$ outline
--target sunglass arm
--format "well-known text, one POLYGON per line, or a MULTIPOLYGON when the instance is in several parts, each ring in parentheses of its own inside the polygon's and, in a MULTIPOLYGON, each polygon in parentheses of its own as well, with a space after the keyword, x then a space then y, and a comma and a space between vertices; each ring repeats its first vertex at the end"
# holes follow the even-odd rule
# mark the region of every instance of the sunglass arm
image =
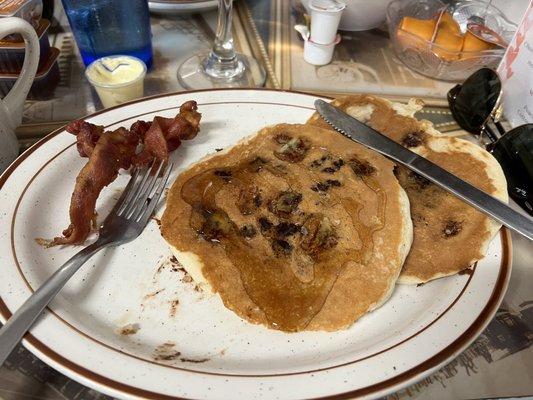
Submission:
POLYGON ((488 118, 488 119, 482 127, 482 133, 483 133, 487 136, 491 143, 495 143, 501 136, 502 134, 500 130, 496 124, 500 125, 501 128, 504 129, 503 128, 499 122, 495 122, 492 118, 488 118))

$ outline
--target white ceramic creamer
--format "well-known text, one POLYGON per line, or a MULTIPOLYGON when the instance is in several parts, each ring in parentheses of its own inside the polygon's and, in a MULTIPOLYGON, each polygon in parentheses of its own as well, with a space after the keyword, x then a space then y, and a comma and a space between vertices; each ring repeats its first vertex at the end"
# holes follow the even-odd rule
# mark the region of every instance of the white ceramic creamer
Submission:
POLYGON ((21 18, 12 17, 0 19, 0 38, 16 33, 20 34, 23 38, 25 42, 25 58, 21 72, 15 84, 10 91, 4 98, 0 100, 0 173, 4 171, 14 159, 18 156, 19 146, 15 133, 15 129, 19 126, 22 120, 23 105, 34 79, 37 70, 40 50, 38 37, 33 27, 27 22, 21 18))

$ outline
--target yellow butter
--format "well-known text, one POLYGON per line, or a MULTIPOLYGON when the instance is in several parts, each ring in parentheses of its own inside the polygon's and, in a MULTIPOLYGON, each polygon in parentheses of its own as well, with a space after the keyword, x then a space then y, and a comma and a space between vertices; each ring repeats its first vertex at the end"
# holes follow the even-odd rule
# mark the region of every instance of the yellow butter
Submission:
POLYGON ((104 107, 111 107, 143 96, 144 88, 143 82, 146 71, 146 66, 142 61, 136 58, 128 56, 117 55, 115 56, 104 57, 95 61, 88 66, 85 72, 87 78, 98 94, 104 107))
POLYGON ((104 57, 96 61, 90 65, 86 72, 88 77, 93 84, 110 86, 128 83, 137 79, 145 73, 145 66, 139 61, 131 57, 123 56, 115 56, 113 57, 104 57))

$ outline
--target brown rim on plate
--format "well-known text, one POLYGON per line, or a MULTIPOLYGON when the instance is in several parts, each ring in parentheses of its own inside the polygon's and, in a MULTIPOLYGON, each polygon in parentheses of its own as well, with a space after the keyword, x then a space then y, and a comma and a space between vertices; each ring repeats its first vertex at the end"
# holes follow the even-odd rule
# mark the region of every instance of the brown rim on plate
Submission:
MULTIPOLYGON (((433 320, 410 336, 386 348, 366 356, 339 364, 317 369, 287 373, 269 374, 234 374, 203 371, 195 370, 157 362, 152 359, 143 358, 109 345, 93 337, 75 326, 71 324, 48 307, 47 310, 56 318, 73 330, 95 343, 111 350, 135 359, 157 365, 167 368, 208 375, 223 376, 248 377, 268 377, 306 374, 336 368, 366 360, 392 349, 404 343, 417 336, 431 326, 447 313, 456 303, 462 296, 470 283, 472 276, 470 276, 458 295, 444 311, 436 316, 433 320)), ((30 292, 34 292, 21 267, 17 255, 14 239, 14 231, 18 209, 27 190, 38 175, 55 159, 77 143, 75 142, 64 148, 42 165, 28 182, 24 188, 16 204, 12 218, 11 225, 11 244, 12 254, 19 273, 26 286, 30 292)), ((222 102, 202 103, 198 105, 237 104, 261 104, 280 105, 307 109, 313 111, 312 107, 301 106, 282 103, 231 101, 226 101, 222 102)), ((178 107, 170 107, 162 109, 154 110, 144 113, 134 115, 105 126, 105 128, 122 123, 127 120, 136 119, 145 115, 175 109, 178 107)))
MULTIPOLYGON (((479 315, 469 328, 464 332, 452 343, 435 355, 411 369, 388 380, 363 388, 337 395, 323 397, 323 399, 348 398, 359 395, 365 395, 389 389, 438 367, 441 363, 455 356, 476 338, 488 323, 496 311, 504 295, 506 286, 510 276, 511 266, 511 243, 510 234, 507 229, 502 229, 500 233, 503 251, 501 264, 497 281, 489 300, 479 315)), ((152 398, 178 399, 178 397, 168 396, 142 389, 109 379, 72 362, 54 351, 42 343, 34 336, 28 333, 24 339, 24 344, 50 360, 77 375, 113 390, 128 394, 152 398)), ((26 158, 43 144, 64 130, 64 127, 54 131, 39 141, 14 161, 0 177, 0 190, 9 177, 26 158)), ((155 98, 168 97, 183 92, 158 95, 136 100, 92 114, 84 118, 89 118, 119 107, 155 98)), ((0 315, 6 319, 10 317, 12 313, 0 297, 0 315)), ((314 97, 318 96, 303 92, 284 90, 281 92, 296 93, 314 97)), ((247 375, 229 375, 234 376, 254 378, 268 376, 264 375, 255 376, 247 375)), ((453 306, 465 290, 466 285, 457 299, 450 305, 446 311, 453 306)), ((212 91, 213 89, 187 92, 190 93, 212 91)), ((206 373, 202 371, 185 370, 189 372, 206 373)), ((277 91, 272 89, 252 89, 256 90, 277 91)), ((392 347, 394 347, 410 339, 408 338, 392 347)), ((293 374, 279 374, 273 376, 288 375, 293 374)), ((296 374, 304 374, 310 372, 300 372, 296 374)), ((227 89, 214 89, 218 90, 229 90, 227 89)), ((466 283, 470 282, 471 276, 466 283)), ((122 122, 118 121, 112 125, 122 122)), ((79 332, 86 336, 80 331, 73 327, 79 332)), ((233 90, 243 90, 237 88, 233 90)), ((125 119, 128 120, 136 116, 125 119)))
MULTIPOLYGON (((483 330, 490 321, 504 296, 511 269, 511 238, 508 229, 502 229, 501 234, 502 246, 504 250, 500 271, 496 285, 488 302, 480 314, 469 328, 453 342, 440 352, 413 368, 393 378, 367 387, 335 395, 317 398, 321 400, 338 399, 348 399, 358 396, 367 395, 390 389, 402 383, 428 373, 446 361, 450 360, 471 343, 483 330)), ((109 389, 131 395, 144 397, 150 399, 180 400, 185 398, 165 395, 118 382, 89 370, 74 363, 52 350, 41 342, 29 332, 24 339, 25 345, 72 372, 109 389)), ((0 297, 0 314, 9 316, 10 312, 0 297)))

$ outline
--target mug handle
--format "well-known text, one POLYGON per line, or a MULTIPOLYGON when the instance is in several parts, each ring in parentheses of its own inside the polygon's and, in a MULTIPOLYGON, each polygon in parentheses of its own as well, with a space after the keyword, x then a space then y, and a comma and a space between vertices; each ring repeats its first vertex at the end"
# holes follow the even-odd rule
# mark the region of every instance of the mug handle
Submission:
POLYGON ((34 28, 27 22, 21 18, 13 17, 3 18, 0 27, 0 39, 10 34, 19 33, 25 41, 25 56, 20 75, 8 94, 0 101, 0 107, 10 121, 13 130, 20 124, 22 113, 23 104, 30 89, 37 71, 40 51, 39 40, 34 28))

